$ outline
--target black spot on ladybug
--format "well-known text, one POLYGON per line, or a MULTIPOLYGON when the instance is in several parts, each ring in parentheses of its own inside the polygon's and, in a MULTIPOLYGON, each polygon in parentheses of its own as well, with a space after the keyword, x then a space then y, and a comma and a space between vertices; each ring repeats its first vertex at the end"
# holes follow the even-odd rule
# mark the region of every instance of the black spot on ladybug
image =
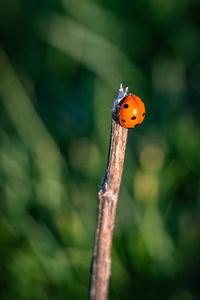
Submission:
POLYGON ((143 116, 145 116, 145 113, 143 113, 143 116))
POLYGON ((134 116, 130 119, 133 120, 137 119, 136 118, 136 116, 134 116))
POLYGON ((124 107, 125 109, 129 107, 129 105, 128 104, 124 104, 124 107))
POLYGON ((125 120, 121 120, 124 122, 125 122, 125 120))

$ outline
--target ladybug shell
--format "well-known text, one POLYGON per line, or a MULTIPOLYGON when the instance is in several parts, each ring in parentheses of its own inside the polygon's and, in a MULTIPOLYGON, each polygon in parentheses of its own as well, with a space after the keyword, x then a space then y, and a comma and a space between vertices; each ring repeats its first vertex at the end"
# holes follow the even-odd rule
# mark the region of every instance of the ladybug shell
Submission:
POLYGON ((142 123, 144 119, 145 115, 145 106, 141 99, 138 96, 134 95, 128 95, 121 106, 119 114, 119 120, 122 127, 127 128, 133 128, 137 125, 142 123))

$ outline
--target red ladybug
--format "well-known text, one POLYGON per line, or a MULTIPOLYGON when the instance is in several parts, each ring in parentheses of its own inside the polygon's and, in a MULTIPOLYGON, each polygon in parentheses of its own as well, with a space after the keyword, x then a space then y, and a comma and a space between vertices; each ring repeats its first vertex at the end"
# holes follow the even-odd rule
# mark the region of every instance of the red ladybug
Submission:
POLYGON ((137 125, 142 123, 144 119, 145 115, 145 106, 141 99, 138 96, 134 95, 128 95, 125 99, 120 108, 119 117, 120 124, 125 128, 133 128, 137 125))

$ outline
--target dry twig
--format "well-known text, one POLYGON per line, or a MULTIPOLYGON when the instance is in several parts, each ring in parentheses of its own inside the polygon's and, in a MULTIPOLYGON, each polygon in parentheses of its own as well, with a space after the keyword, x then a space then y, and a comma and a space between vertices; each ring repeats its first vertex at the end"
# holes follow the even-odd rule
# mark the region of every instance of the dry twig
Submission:
POLYGON ((112 234, 114 229, 116 209, 122 174, 124 161, 127 137, 128 130, 119 125, 118 118, 118 106, 127 94, 128 88, 124 91, 120 84, 119 94, 116 100, 115 100, 112 112, 112 122, 110 142, 109 152, 107 165, 104 177, 98 193, 99 199, 99 203, 98 220, 96 232, 96 236, 93 259, 92 261, 91 274, 90 299, 93 300, 103 300, 107 299, 111 260, 110 256, 112 241, 112 234))

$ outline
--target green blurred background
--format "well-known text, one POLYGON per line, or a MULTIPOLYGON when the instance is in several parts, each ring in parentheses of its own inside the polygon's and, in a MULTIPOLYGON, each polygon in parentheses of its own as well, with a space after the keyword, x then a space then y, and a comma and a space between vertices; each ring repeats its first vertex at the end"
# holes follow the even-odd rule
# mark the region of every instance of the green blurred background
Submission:
POLYGON ((129 131, 125 164, 119 199, 112 252, 112 271, 110 283, 109 299, 152 299, 189 300, 200 299, 199 289, 200 269, 200 192, 199 178, 200 156, 199 108, 200 86, 200 4, 198 0, 146 0, 128 1, 50 0, 46 1, 32 0, 1 0, 0 5, 0 172, 0 300, 87 299, 90 263, 93 249, 98 201, 97 192, 106 164, 110 131, 111 106, 118 92, 120 82, 129 86, 130 91, 141 97, 146 106, 146 118, 141 126, 129 131))

